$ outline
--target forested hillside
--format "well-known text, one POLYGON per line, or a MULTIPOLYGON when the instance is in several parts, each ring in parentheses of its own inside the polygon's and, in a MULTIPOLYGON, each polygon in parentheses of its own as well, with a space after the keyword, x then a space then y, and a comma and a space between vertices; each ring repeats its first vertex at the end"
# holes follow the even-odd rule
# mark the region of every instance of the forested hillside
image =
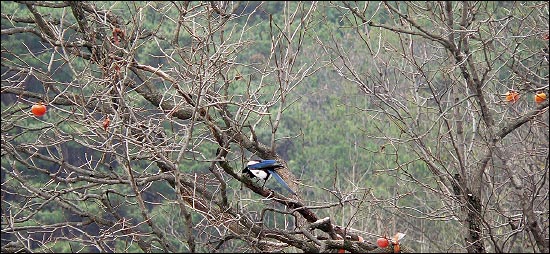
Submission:
POLYGON ((190 2, 52 1, 2 1, 1 120, 1 240, 2 252, 357 252, 550 252, 549 189, 549 4, 543 1, 511 2, 251 2, 203 1, 190 2), (254 168, 254 160, 275 160, 276 170, 257 169, 270 177, 265 182, 259 173, 245 173, 254 168), (296 194, 284 189, 285 182, 296 194))

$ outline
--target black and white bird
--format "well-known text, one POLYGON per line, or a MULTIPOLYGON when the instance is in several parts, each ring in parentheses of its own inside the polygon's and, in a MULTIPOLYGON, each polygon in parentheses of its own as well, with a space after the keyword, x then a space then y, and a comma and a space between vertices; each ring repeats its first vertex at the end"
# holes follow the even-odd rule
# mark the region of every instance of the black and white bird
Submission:
POLYGON ((243 169, 242 174, 246 173, 251 178, 257 177, 264 180, 263 188, 270 175, 271 175, 286 189, 293 194, 296 195, 296 194, 288 185, 278 174, 275 169, 285 167, 280 164, 275 160, 252 160, 247 163, 247 166, 243 169))

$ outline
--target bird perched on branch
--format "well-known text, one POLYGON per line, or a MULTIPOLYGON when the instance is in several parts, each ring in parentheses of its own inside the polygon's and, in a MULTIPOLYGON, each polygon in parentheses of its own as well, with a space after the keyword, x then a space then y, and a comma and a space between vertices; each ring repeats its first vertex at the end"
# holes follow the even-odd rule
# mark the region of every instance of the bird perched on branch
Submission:
POLYGON ((243 169, 242 174, 246 173, 251 178, 257 177, 264 180, 263 188, 270 175, 271 175, 286 189, 293 194, 296 195, 296 194, 288 185, 278 174, 275 169, 285 167, 280 164, 275 160, 262 160, 258 161, 256 160, 252 160, 247 163, 247 166, 243 169))

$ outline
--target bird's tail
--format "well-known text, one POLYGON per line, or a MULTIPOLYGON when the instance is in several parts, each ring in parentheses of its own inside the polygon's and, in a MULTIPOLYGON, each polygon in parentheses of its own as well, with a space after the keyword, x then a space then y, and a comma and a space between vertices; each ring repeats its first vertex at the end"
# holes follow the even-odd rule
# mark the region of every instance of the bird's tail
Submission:
POLYGON ((296 195, 296 194, 287 184, 279 175, 275 170, 268 170, 273 177, 286 189, 293 194, 296 195))

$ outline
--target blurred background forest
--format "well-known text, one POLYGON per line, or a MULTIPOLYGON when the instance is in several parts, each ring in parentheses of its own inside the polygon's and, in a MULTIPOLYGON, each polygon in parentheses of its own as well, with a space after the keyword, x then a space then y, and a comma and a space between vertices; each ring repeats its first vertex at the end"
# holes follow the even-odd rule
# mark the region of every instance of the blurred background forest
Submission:
POLYGON ((396 251, 377 247, 377 239, 404 233, 401 251, 432 252, 549 252, 549 135, 548 100, 535 101, 536 94, 548 94, 548 59, 549 7, 547 2, 242 2, 211 1, 185 2, 122 2, 2 1, 2 81, 1 85, 2 167, 2 251, 65 252, 333 252, 344 248, 347 252, 396 251), (264 187, 240 175, 249 159, 275 159, 285 165, 280 174, 299 195, 291 195, 270 178, 264 187), (44 116, 33 115, 30 108, 41 100, 48 109, 44 116), (520 95, 510 98, 512 90, 520 95))

